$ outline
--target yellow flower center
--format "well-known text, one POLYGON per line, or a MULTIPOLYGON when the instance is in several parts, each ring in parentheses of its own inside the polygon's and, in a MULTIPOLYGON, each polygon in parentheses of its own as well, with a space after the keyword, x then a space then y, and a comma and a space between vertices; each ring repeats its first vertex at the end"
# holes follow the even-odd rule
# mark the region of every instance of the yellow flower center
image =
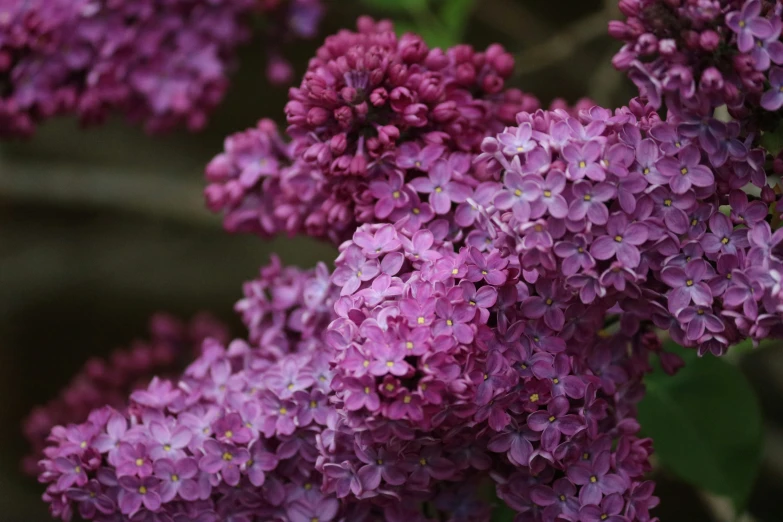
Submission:
POLYGON ((140 486, 138 490, 141 495, 145 495, 147 492, 147 488, 144 486, 140 486))
POLYGON ((167 452, 171 450, 171 446, 169 444, 165 444, 164 446, 163 444, 163 450, 167 452))
POLYGON ((233 455, 231 453, 227 452, 226 452, 222 455, 222 459, 225 461, 230 461, 233 459, 233 455))
POLYGON ((590 201, 592 198, 590 194, 586 194, 583 199, 586 201, 590 201))
POLYGON ((583 159, 582 161, 580 161, 578 165, 579 165, 580 168, 584 168, 586 167, 586 163, 583 159))
POLYGON ((421 316, 417 318, 417 323, 420 324, 424 324, 425 322, 425 318, 422 316, 421 316))
POLYGON ((554 416, 550 416, 548 419, 549 422, 551 423, 555 421, 556 419, 556 417, 554 416))
POLYGON ((406 395, 403 400, 403 401, 405 404, 409 404, 410 403, 412 399, 410 395, 406 395))
POLYGON ((414 347, 414 343, 410 341, 407 341, 406 343, 406 347, 408 350, 412 350, 414 347))
POLYGON ((686 281, 686 286, 691 287, 689 286, 693 286, 693 280, 690 280, 690 279, 686 281))
POLYGON ((672 201, 671 199, 668 199, 664 200, 664 205, 668 207, 670 207, 672 205, 672 201))
POLYGON ((451 275, 455 275, 458 274, 458 270, 457 268, 453 268, 451 272, 453 274, 451 275))
POLYGON ((386 366, 390 368, 394 366, 394 362, 392 361, 387 361, 386 366))
POLYGON ((289 412, 287 412, 287 408, 283 407, 282 406, 279 410, 279 412, 281 415, 285 415, 289 412))
POLYGON ((392 193, 392 197, 395 199, 398 199, 400 196, 401 195, 399 191, 395 191, 392 193))
POLYGON ((682 167, 680 171, 682 175, 687 175, 688 173, 688 169, 686 167, 682 167))
POLYGON ((441 188, 443 187, 437 186, 439 187, 435 187, 434 191, 437 193, 441 193, 443 189, 441 188))
POLYGON ((231 430, 227 430, 224 435, 226 439, 227 438, 232 438, 233 436, 233 432, 231 430))
POLYGON ((450 319, 449 318, 446 322, 447 325, 449 326, 453 326, 453 321, 450 319))
POLYGON ((547 190, 546 189, 543 193, 544 197, 548 197, 547 198, 551 197, 552 194, 551 191, 547 190))
POLYGON ((530 396, 530 401, 536 403, 540 398, 539 394, 535 393, 530 396))
POLYGON ((590 478, 590 482, 592 483, 596 483, 597 481, 597 477, 595 476, 591 476, 590 478))
POLYGON ((616 235, 614 239, 615 241, 619 243, 622 242, 623 239, 622 236, 618 235, 616 235))
POLYGON ((364 390, 365 394, 370 394, 370 387, 365 387, 364 390))
POLYGON ((418 208, 413 208, 412 212, 416 215, 420 214, 421 210, 418 208))
POLYGON ((520 189, 516 189, 514 192, 515 196, 519 197, 520 196, 522 195, 522 191, 520 189))
POLYGON ((135 464, 139 467, 143 466, 144 462, 142 458, 137 458, 135 462, 135 464))
POLYGON ((171 481, 174 482, 178 482, 179 480, 179 476, 175 474, 171 475, 171 481))

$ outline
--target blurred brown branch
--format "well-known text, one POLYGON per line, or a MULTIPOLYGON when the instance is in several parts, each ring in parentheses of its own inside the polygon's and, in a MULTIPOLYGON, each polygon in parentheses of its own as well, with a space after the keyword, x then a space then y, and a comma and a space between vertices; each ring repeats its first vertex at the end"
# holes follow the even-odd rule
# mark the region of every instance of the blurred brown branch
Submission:
POLYGON ((203 185, 200 176, 172 176, 159 172, 123 171, 116 168, 91 165, 50 163, 41 161, 0 159, 0 198, 18 202, 44 203, 83 207, 101 207, 191 223, 216 223, 220 221, 203 207, 203 185))

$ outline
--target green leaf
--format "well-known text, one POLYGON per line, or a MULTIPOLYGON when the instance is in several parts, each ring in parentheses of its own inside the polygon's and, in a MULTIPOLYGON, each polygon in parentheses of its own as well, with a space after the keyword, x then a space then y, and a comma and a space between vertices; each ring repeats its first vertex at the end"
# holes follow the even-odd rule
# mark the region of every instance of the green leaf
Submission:
POLYGON ((500 500, 497 500, 497 504, 494 508, 492 512, 491 522, 513 522, 517 514, 517 513, 500 500))
POLYGON ((427 8, 428 4, 428 0, 362 0, 363 3, 372 8, 392 12, 400 12, 421 11, 427 8))
POLYGON ((472 12, 474 5, 474 0, 446 0, 439 12, 444 26, 448 28, 454 40, 461 40, 464 33, 467 22, 472 12))
POLYGON ((757 399, 746 378, 737 367, 713 356, 697 359, 692 351, 667 344, 667 349, 676 352, 686 360, 686 366, 674 376, 668 376, 659 368, 646 378, 647 394, 639 406, 639 419, 644 435, 653 438, 656 454, 663 466, 695 486, 732 500, 737 511, 743 511, 756 477, 761 457, 762 429, 761 413, 757 399))
POLYGON ((777 155, 783 148, 783 123, 780 123, 774 131, 765 131, 761 137, 761 145, 773 156, 777 155))

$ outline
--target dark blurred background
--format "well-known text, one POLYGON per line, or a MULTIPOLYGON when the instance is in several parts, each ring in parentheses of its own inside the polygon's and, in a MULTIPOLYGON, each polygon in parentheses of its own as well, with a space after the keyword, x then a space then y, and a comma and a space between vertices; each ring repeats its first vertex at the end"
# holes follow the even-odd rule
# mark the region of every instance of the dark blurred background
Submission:
MULTIPOLYGON (((120 121, 82 132, 74 121, 65 118, 44 125, 32 141, 0 145, 0 453, 0 522, 33 522, 51 520, 40 497, 43 488, 20 472, 19 460, 26 450, 19 422, 33 406, 51 399, 91 355, 107 354, 114 348, 146 335, 148 318, 157 311, 167 311, 185 319, 203 309, 235 324, 231 307, 241 294, 241 283, 254 277, 273 251, 286 262, 306 267, 334 257, 332 248, 303 238, 270 241, 222 233, 220 220, 202 208, 202 167, 221 149, 224 136, 252 125, 262 116, 282 121, 286 90, 265 84, 260 40, 245 47, 228 97, 204 133, 150 137, 120 121)), ((616 0, 479 0, 468 23, 464 40, 479 47, 499 40, 520 57, 515 85, 538 96, 545 104, 558 95, 572 103, 586 94, 602 104, 617 106, 628 100, 633 90, 609 63, 619 45, 605 36, 606 23, 612 16, 616 0)), ((763 467, 745 521, 783 521, 783 510, 777 501, 783 491, 783 353, 768 349, 744 355, 740 363, 760 395, 767 424, 763 467)), ((659 472, 659 494, 664 501, 657 514, 666 522, 734 521, 726 506, 659 472)), ((357 14, 370 11, 360 0, 325 0, 329 8, 321 35, 352 25, 357 14)), ((287 50, 300 74, 320 39, 287 50)))

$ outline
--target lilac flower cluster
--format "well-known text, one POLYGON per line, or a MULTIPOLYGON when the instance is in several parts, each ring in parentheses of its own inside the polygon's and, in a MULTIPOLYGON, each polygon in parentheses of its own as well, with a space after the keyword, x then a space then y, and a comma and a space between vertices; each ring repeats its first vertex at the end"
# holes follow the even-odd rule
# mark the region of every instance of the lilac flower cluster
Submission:
POLYGON ((76 424, 86 421, 92 410, 106 405, 121 409, 126 404, 128 395, 137 388, 145 387, 155 375, 178 375, 187 362, 199 354, 203 339, 212 338, 224 343, 229 337, 225 326, 207 314, 199 314, 186 324, 166 314, 156 314, 150 321, 150 341, 136 341, 127 349, 116 349, 108 359, 93 358, 86 362, 83 368, 59 394, 57 398, 32 410, 23 423, 23 431, 32 451, 22 461, 24 471, 35 477, 40 471, 38 465, 52 428, 59 425, 76 424))
POLYGON ((513 67, 513 58, 497 44, 480 53, 464 45, 445 50, 429 49, 420 37, 411 33, 398 38, 389 22, 374 22, 362 17, 356 33, 344 31, 328 38, 312 61, 300 87, 292 89, 286 110, 292 142, 285 143, 271 122, 262 121, 257 128, 227 138, 225 150, 207 168, 208 187, 206 193, 209 208, 215 211, 224 211, 226 229, 270 235, 280 232, 326 237, 337 243, 351 237, 358 224, 373 221, 376 204, 383 218, 399 220, 413 214, 415 221, 433 215, 430 205, 421 206, 415 194, 400 189, 407 170, 418 166, 428 170, 431 163, 446 151, 462 152, 466 166, 470 164, 469 153, 478 153, 482 138, 512 123, 516 112, 538 108, 536 99, 503 86, 513 67))
POLYGON ((620 69, 626 71, 652 105, 657 109, 663 103, 683 121, 693 121, 712 116, 713 108, 726 105, 734 118, 758 126, 762 118, 761 110, 776 112, 783 106, 783 45, 781 38, 783 6, 779 0, 718 0, 708 1, 620 0, 619 7, 628 20, 610 22, 610 35, 626 43, 612 62, 620 69))
POLYGON ((266 286, 290 279, 290 285, 274 289, 266 308, 258 296, 248 297, 239 305, 259 340, 260 348, 252 348, 244 341, 234 341, 226 347, 215 339, 205 339, 202 355, 187 368, 178 382, 154 378, 147 388, 132 393, 127 408, 106 407, 93 411, 86 422, 53 429, 40 480, 48 485, 45 496, 54 514, 68 521, 76 511, 84 518, 102 521, 130 520, 147 522, 285 520, 300 522, 336 520, 339 510, 351 511, 320 491, 321 476, 315 468, 318 436, 335 414, 327 401, 332 376, 325 344, 304 325, 319 323, 330 292, 320 292, 321 270, 308 274, 273 265, 261 272, 266 286))
MULTIPOLYGON (((35 0, 19 2, 4 2, 0 7, 0 125, 0 136, 30 135, 37 123, 57 114, 74 113, 86 124, 101 121, 113 110, 121 111, 134 121, 143 122, 149 131, 161 131, 183 123, 193 130, 203 127, 209 114, 221 100, 228 85, 228 73, 233 64, 237 46, 249 38, 247 19, 255 12, 274 10, 270 15, 285 21, 274 25, 279 33, 286 27, 299 34, 310 36, 321 11, 320 2, 312 0, 293 0, 289 2, 248 0, 149 0, 130 2, 100 2, 88 0, 35 0)), ((277 52, 270 61, 277 80, 285 80, 278 70, 286 65, 277 52)))
MULTIPOLYGON (((362 226, 342 248, 331 280, 342 290, 334 310, 337 315, 324 336, 333 350, 335 404, 341 420, 319 465, 325 477, 324 490, 341 497, 369 500, 382 504, 390 498, 429 500, 431 492, 482 474, 496 481, 499 497, 529 520, 600 520, 603 515, 619 515, 618 520, 650 520, 648 510, 657 502, 642 475, 649 470, 650 441, 636 437, 635 405, 644 393, 641 383, 651 352, 660 351, 659 341, 639 320, 612 335, 602 334, 604 315, 598 307, 589 307, 558 288, 542 273, 536 284, 527 283, 525 266, 514 249, 506 245, 455 247, 466 238, 450 237, 447 226, 437 232, 422 228, 410 236, 388 224, 362 226)), ((474 503, 474 509, 450 520, 481 520, 482 504, 474 503)))
MULTIPOLYGON (((614 515, 644 521, 657 501, 642 474, 648 469, 649 441, 637 439, 633 416, 650 350, 659 350, 655 337, 648 334, 583 337, 585 345, 566 349, 565 340, 532 338, 540 324, 528 330, 520 320, 494 335, 492 325, 507 322, 515 312, 504 309, 515 286, 492 275, 492 286, 477 279, 470 293, 472 271, 455 274, 441 262, 450 254, 446 245, 416 238, 418 253, 411 253, 404 238, 388 225, 355 233, 359 247, 393 275, 378 274, 364 289, 330 285, 324 266, 308 273, 281 267, 276 260, 246 287, 246 297, 236 304, 258 347, 236 340, 226 347, 213 339, 205 340, 203 352, 178 382, 154 379, 147 388, 132 393, 128 407, 96 409, 85 422, 53 429, 40 474, 53 515, 69 520, 74 513, 94 521, 274 520, 304 522, 392 520, 435 521, 444 513, 453 521, 487 521, 492 507, 478 497, 481 486, 494 480, 504 501, 533 520, 614 515), (392 287, 432 287, 455 300, 454 322, 439 317, 422 326, 415 314, 407 321, 393 309, 411 310, 407 291, 382 293, 383 279, 394 278, 392 287), (373 360, 351 365, 349 355, 360 350, 373 360), (417 279, 416 269, 426 269, 440 280, 417 279), (389 246, 381 253, 367 240, 386 241, 389 246), (348 346, 343 336, 352 329, 357 339, 348 346), (367 382, 360 388, 350 383, 359 378, 367 382), (409 333, 392 344, 392 336, 409 333)), ((339 267, 331 279, 346 279, 339 267)), ((436 314, 442 313, 445 304, 435 304, 436 314)))

